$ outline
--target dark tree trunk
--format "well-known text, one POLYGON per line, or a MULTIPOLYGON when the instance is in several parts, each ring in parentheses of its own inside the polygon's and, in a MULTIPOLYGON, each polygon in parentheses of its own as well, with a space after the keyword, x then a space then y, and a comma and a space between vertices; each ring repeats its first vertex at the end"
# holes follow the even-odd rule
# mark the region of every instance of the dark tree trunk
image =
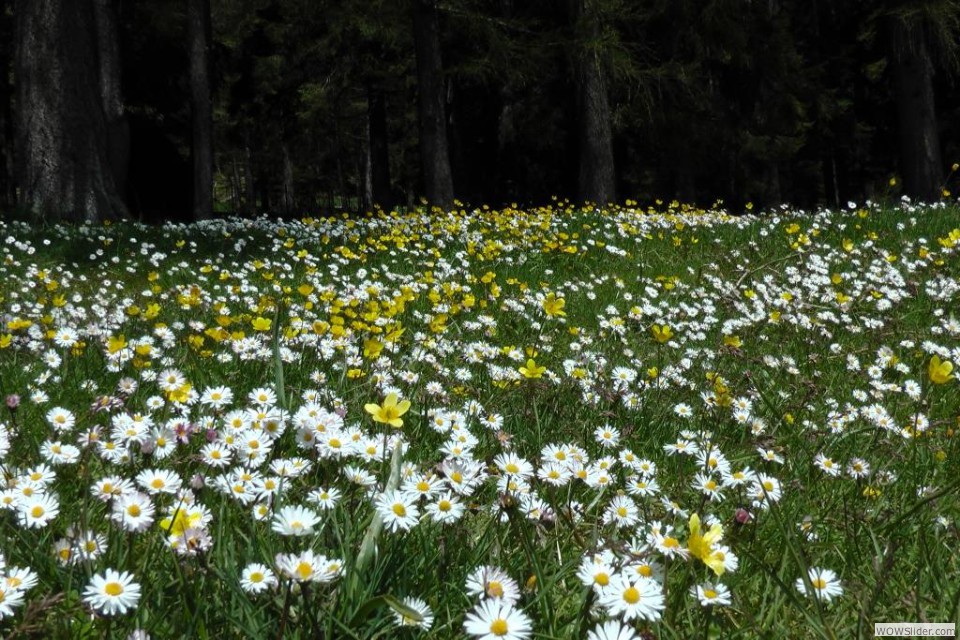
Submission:
POLYGON ((191 150, 193 165, 193 215, 196 220, 209 219, 213 214, 213 127, 210 60, 211 26, 210 0, 187 0, 187 12, 192 124, 192 145, 191 150))
MULTIPOLYGON (((514 162, 518 133, 517 117, 519 109, 519 89, 513 81, 506 79, 497 87, 497 97, 499 104, 496 133, 497 137, 496 154, 496 165, 493 169, 495 187, 493 197, 497 199, 517 199, 521 195, 517 193, 516 182, 517 170, 514 162)), ((499 4, 500 16, 506 21, 512 20, 514 13, 514 0, 500 0, 499 4)), ((523 185, 529 193, 530 184, 523 185)))
POLYGON ((242 210, 243 205, 242 201, 241 192, 243 182, 240 173, 240 163, 236 154, 232 154, 231 194, 232 208, 234 215, 239 214, 242 210))
POLYGON ((10 81, 14 51, 14 32, 12 15, 9 11, 12 4, 12 0, 1 0, 0 5, 0 212, 11 208, 16 204, 15 199, 13 114, 11 109, 13 100, 13 87, 10 81))
POLYGON ((908 22, 894 17, 889 19, 891 50, 891 63, 898 116, 900 152, 905 191, 911 196, 926 201, 939 200, 942 183, 941 155, 934 101, 933 78, 933 68, 922 25, 916 22, 908 22))
POLYGON ((436 0, 413 0, 414 10, 413 22, 418 85, 418 110, 421 160, 426 198, 431 204, 446 208, 453 207, 454 192, 448 145, 444 86, 436 0))
POLYGON ((570 18, 577 33, 582 35, 574 49, 572 65, 576 90, 578 122, 579 162, 578 197, 582 200, 603 204, 616 200, 616 180, 612 139, 611 114, 607 90, 603 57, 592 44, 598 40, 600 32, 600 23, 593 0, 569 0, 570 18))
POLYGON ((251 148, 248 140, 244 150, 245 155, 244 160, 244 190, 243 211, 245 215, 252 216, 256 214, 257 206, 257 201, 254 176, 253 161, 251 148))
POLYGON ((96 22, 92 3, 69 0, 18 0, 16 4, 16 102, 23 107, 15 110, 18 179, 23 203, 38 220, 52 223, 60 220, 93 222, 108 217, 126 215, 126 208, 116 189, 107 148, 107 127, 100 88, 96 22))
POLYGON ((270 180, 263 167, 262 163, 258 163, 255 185, 260 208, 260 212, 266 213, 270 212, 271 208, 270 180))
POLYGON ((365 197, 368 201, 365 206, 371 209, 374 204, 379 205, 385 209, 393 207, 390 181, 389 150, 386 108, 384 93, 380 88, 369 88, 367 92, 367 105, 368 109, 366 163, 365 172, 366 176, 365 197))
POLYGON ((288 141, 282 142, 283 170, 283 188, 281 205, 284 213, 289 214, 294 212, 296 208, 296 196, 294 176, 294 168, 288 141))
POLYGON ((130 133, 129 124, 125 113, 121 82, 122 71, 116 0, 94 0, 94 14, 96 29, 101 101, 105 117, 107 150, 110 166, 117 192, 126 200, 128 171, 130 158, 130 133))
MULTIPOLYGON (((516 143, 517 131, 516 122, 517 106, 512 87, 505 84, 498 89, 498 97, 500 105, 497 122, 497 144, 496 153, 497 163, 493 169, 495 176, 495 192, 492 196, 498 199, 515 199, 519 197, 516 188, 515 176, 517 175, 514 164, 514 147, 516 143)), ((530 185, 523 185, 529 190, 530 185)))

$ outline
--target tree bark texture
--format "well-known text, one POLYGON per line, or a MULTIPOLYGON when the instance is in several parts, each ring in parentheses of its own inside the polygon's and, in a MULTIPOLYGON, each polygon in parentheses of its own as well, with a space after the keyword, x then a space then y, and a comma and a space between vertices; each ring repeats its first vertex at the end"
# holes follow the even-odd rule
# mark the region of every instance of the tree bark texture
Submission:
POLYGON ((282 208, 285 214, 289 214, 294 212, 296 208, 296 197, 293 160, 290 151, 290 143, 284 141, 282 145, 283 167, 283 181, 282 208))
POLYGON ((438 15, 436 0, 414 0, 414 36, 419 96, 418 108, 421 160, 426 198, 431 204, 446 208, 453 207, 454 191, 448 144, 444 82, 443 78, 438 15))
POLYGON ((14 51, 13 25, 12 14, 8 10, 12 5, 11 0, 0 0, 0 209, 9 209, 15 205, 14 148, 12 100, 13 100, 13 86, 10 81, 10 73, 12 68, 14 51))
POLYGON ((366 204, 371 208, 375 204, 387 209, 393 206, 391 189, 389 159, 389 147, 386 105, 384 93, 380 88, 370 87, 367 92, 368 121, 367 150, 367 172, 368 179, 367 196, 370 201, 366 204))
POLYGON ((574 52, 572 64, 576 94, 578 122, 579 161, 578 193, 580 199, 601 204, 614 201, 616 197, 616 181, 612 138, 611 113, 607 89, 603 57, 593 44, 599 39, 600 30, 599 17, 592 5, 594 0, 569 0, 571 21, 576 32, 581 35, 574 52))
POLYGON ((126 198, 128 170, 130 158, 130 132, 129 125, 125 112, 121 81, 122 69, 119 42, 117 0, 94 0, 93 4, 96 29, 101 101, 103 106, 106 127, 108 156, 116 188, 121 197, 126 198))
POLYGON ((253 155, 249 140, 249 134, 247 134, 244 150, 244 178, 243 182, 244 186, 243 211, 244 215, 251 216, 255 215, 257 210, 257 202, 253 164, 253 155))
POLYGON ((126 215, 126 208, 116 188, 107 147, 107 127, 101 95, 98 62, 98 42, 93 3, 76 0, 18 0, 15 5, 16 33, 15 75, 17 108, 15 112, 18 181, 21 191, 21 201, 37 220, 52 223, 62 220, 95 222, 103 218, 126 215))
POLYGON ((922 25, 916 22, 908 22, 893 16, 888 23, 891 33, 891 63, 898 116, 900 154, 905 191, 911 196, 924 201, 939 200, 942 181, 941 153, 935 108, 933 84, 933 67, 922 25))
POLYGON ((210 57, 210 50, 212 33, 211 24, 210 0, 187 0, 187 13, 192 126, 193 195, 193 214, 195 219, 200 220, 211 218, 213 214, 213 120, 210 57))

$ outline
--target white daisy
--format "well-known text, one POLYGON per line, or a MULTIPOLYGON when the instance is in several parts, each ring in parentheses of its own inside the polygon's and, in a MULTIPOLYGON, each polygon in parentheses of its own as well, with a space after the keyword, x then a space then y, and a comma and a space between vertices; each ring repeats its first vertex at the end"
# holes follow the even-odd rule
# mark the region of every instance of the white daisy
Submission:
POLYGON ((133 581, 133 576, 127 572, 118 572, 112 569, 108 569, 102 574, 94 575, 84 591, 83 600, 101 615, 107 615, 124 614, 129 610, 135 609, 140 597, 140 585, 133 581))

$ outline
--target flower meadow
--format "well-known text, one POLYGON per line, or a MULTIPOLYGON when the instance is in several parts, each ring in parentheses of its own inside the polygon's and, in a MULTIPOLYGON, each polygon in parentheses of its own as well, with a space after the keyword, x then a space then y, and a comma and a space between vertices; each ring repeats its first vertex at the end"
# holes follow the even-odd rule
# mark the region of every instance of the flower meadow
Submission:
POLYGON ((536 209, 385 212, 290 221, 237 219, 157 227, 123 223, 40 229, 13 222, 0 224, 0 508, 0 631, 5 637, 226 638, 547 638, 870 637, 875 620, 954 621, 959 611, 960 425, 960 210, 950 205, 874 204, 806 211, 784 207, 745 217, 679 205, 582 207, 556 201, 536 209))

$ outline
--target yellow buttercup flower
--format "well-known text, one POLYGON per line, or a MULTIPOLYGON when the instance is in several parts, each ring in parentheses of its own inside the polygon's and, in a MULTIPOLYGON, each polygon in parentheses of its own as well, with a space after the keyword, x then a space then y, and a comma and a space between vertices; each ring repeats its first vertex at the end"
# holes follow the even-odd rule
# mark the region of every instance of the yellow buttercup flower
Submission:
POLYGON ((931 359, 928 371, 930 380, 936 384, 944 384, 954 378, 952 373, 953 369, 953 363, 948 360, 942 360, 935 354, 931 359))
POLYGON ((257 317, 251 321, 252 328, 256 331, 260 331, 265 332, 270 330, 272 326, 272 321, 269 319, 261 317, 257 317))
POLYGON ((110 354, 114 354, 122 350, 127 346, 127 342, 124 335, 114 337, 114 336, 109 337, 107 343, 107 349, 110 354))
POLYGON ((716 553, 714 545, 722 539, 723 529, 719 523, 713 525, 708 532, 701 534, 700 527, 700 520, 698 514, 692 514, 689 520, 689 536, 687 546, 689 551, 692 556, 701 560, 719 577, 725 570, 722 556, 716 553))
POLYGON ((364 408, 373 418, 374 422, 384 423, 396 428, 400 428, 404 424, 401 418, 409 409, 412 403, 408 400, 403 400, 398 402, 398 397, 396 393, 390 393, 385 399, 382 404, 370 403, 366 404, 364 408))
POLYGON ((661 344, 669 341, 673 337, 673 333, 668 325, 659 325, 655 324, 651 327, 651 331, 656 341, 661 344))
POLYGON ((546 370, 546 366, 537 366, 537 365, 534 359, 531 358, 526 361, 526 366, 519 367, 519 371, 525 378, 541 378, 543 374, 546 370))
POLYGON ((373 338, 364 340, 363 356, 369 359, 374 359, 378 358, 383 350, 384 346, 379 340, 373 338))
POLYGON ((565 305, 565 298, 558 298, 554 292, 549 292, 545 297, 542 303, 542 306, 547 316, 551 317, 556 316, 565 316, 566 314, 563 309, 565 305))
POLYGON ((742 341, 739 336, 733 335, 727 335, 723 337, 723 342, 724 346, 736 348, 740 348, 742 345, 742 341))

